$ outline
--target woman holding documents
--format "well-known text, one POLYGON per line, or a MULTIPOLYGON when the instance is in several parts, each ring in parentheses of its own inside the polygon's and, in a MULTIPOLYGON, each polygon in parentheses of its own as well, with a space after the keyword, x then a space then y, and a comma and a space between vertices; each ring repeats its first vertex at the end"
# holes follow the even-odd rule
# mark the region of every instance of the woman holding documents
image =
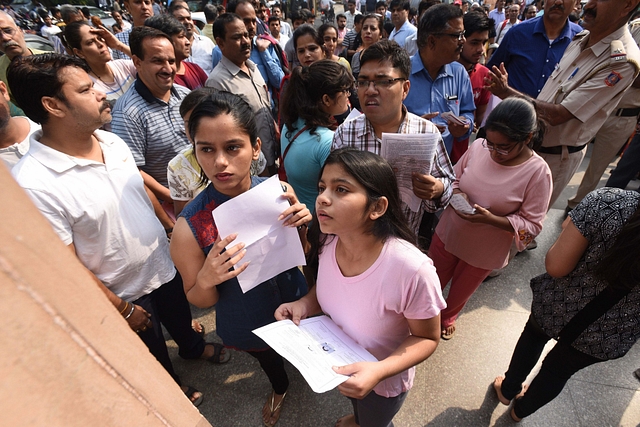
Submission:
MULTIPOLYGON (((196 157, 204 173, 211 183, 183 209, 176 223, 170 246, 172 258, 182 277, 188 301, 199 307, 210 307, 216 305, 216 330, 226 346, 246 351, 257 359, 270 380, 273 389, 262 411, 264 426, 273 426, 278 420, 289 383, 282 358, 250 331, 274 321, 273 311, 282 303, 296 300, 306 293, 306 284, 300 271, 295 267, 243 293, 237 278, 249 265, 241 262, 245 252, 243 243, 232 243, 237 235, 220 236, 211 212, 222 204, 260 184, 265 179, 250 176, 251 162, 259 157, 261 145, 257 132, 255 119, 248 104, 238 96, 225 92, 216 92, 195 107, 190 117, 188 130, 194 144, 196 157)), ((312 219, 309 210, 299 202, 288 186, 284 195, 292 205, 281 214, 282 226, 301 227, 312 219)), ((251 217, 247 214, 246 222, 251 222, 251 217)))
POLYGON ((492 270, 506 266, 511 248, 514 243, 518 251, 523 251, 542 229, 542 222, 547 211, 552 188, 551 173, 545 161, 534 152, 534 148, 542 142, 545 126, 538 119, 533 105, 530 101, 519 98, 508 98, 497 106, 488 117, 486 124, 486 138, 476 140, 455 166, 456 180, 453 185, 454 196, 449 206, 444 212, 437 227, 428 253, 435 265, 443 288, 452 280, 447 300, 447 307, 442 313, 442 339, 450 339, 455 331, 455 323, 457 316, 473 293, 492 270))
POLYGON ((275 312, 277 320, 290 319, 297 325, 301 319, 324 312, 348 335, 377 358, 379 362, 360 362, 333 368, 336 372, 349 377, 338 387, 340 392, 351 399, 355 414, 338 419, 338 426, 384 427, 393 426, 392 420, 402 405, 413 382, 415 366, 429 357, 437 346, 439 339, 440 313, 444 304, 435 270, 430 259, 413 245, 414 235, 408 227, 400 206, 400 197, 394 172, 388 162, 373 153, 347 148, 330 153, 321 174, 316 209, 317 219, 322 235, 315 249, 318 257, 317 285, 297 302, 284 304, 275 312))

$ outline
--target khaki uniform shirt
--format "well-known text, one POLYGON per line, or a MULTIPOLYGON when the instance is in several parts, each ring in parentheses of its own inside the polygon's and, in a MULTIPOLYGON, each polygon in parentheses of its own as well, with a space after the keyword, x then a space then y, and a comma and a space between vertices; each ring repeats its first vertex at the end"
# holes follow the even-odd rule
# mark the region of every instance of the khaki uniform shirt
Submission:
POLYGON ((576 117, 562 124, 548 127, 542 146, 549 147, 562 145, 579 146, 588 143, 596 134, 604 122, 620 101, 625 91, 634 81, 638 73, 638 67, 629 61, 640 64, 640 52, 626 24, 591 47, 585 48, 589 38, 589 31, 583 31, 577 35, 568 47, 558 65, 548 80, 537 98, 538 100, 562 105, 576 117), (613 40, 621 40, 627 56, 616 56, 612 51, 610 45, 613 40))
MULTIPOLYGON (((627 91, 626 91, 616 109, 625 108, 635 108, 640 107, 640 88, 629 87, 627 91)), ((637 19, 629 23, 629 28, 630 32, 636 43, 640 46, 640 19, 637 19)))
POLYGON ((277 157, 276 148, 276 141, 275 122, 271 114, 269 92, 265 82, 255 63, 250 60, 245 61, 250 73, 242 70, 223 55, 221 59, 207 80, 205 86, 239 95, 249 104, 256 117, 258 133, 262 143, 262 150, 267 160, 267 165, 273 165, 277 157))

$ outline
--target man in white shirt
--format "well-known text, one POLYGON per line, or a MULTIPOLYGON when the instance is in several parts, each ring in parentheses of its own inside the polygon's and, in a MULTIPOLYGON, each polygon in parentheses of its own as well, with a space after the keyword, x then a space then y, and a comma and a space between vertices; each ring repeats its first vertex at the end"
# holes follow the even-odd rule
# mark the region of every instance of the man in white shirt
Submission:
POLYGON ((355 23, 354 25, 354 20, 355 16, 361 14, 361 13, 356 7, 356 0, 348 0, 347 5, 347 11, 344 12, 344 16, 345 16, 347 20, 346 23, 346 28, 349 30, 353 30, 355 23))
POLYGON ((41 35, 51 41, 53 41, 53 36, 60 33, 61 29, 57 25, 53 25, 51 16, 46 15, 43 20, 45 25, 40 29, 41 35))
POLYGON ((401 47, 405 47, 405 42, 409 36, 410 37, 417 33, 417 28, 408 21, 408 17, 410 6, 410 2, 407 0, 392 0, 388 9, 391 11, 391 20, 394 25, 394 29, 389 36, 389 39, 397 42, 401 47))
MULTIPOLYGON (((98 129, 111 120, 111 111, 105 94, 94 89, 85 63, 75 57, 56 54, 45 54, 14 60, 9 69, 9 77, 16 97, 29 117, 43 127, 31 136, 29 151, 13 169, 14 178, 21 185, 64 243, 78 258, 115 308, 179 385, 180 379, 173 369, 164 340, 161 324, 165 326, 178 345, 180 357, 191 359, 216 357, 219 364, 230 356, 211 344, 206 344, 201 336, 191 328, 191 313, 182 285, 182 281, 170 258, 167 239, 162 226, 156 218, 133 158, 126 144, 115 135, 98 129)), ((202 393, 184 385, 181 389, 196 406, 202 401, 202 393)))
POLYGON ((508 12, 508 19, 505 19, 500 25, 497 34, 496 39, 496 43, 500 44, 506 34, 510 29, 512 27, 520 23, 521 22, 518 17, 520 10, 520 5, 514 4, 509 7, 508 12))

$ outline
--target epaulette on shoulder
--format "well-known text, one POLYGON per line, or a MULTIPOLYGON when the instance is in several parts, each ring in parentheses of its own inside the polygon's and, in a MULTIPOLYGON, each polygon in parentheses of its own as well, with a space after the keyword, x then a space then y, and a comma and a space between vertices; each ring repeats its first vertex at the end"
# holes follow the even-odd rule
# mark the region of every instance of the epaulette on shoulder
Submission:
POLYGON ((578 33, 574 36, 573 40, 582 38, 589 34, 589 32, 588 30, 584 30, 578 33))
POLYGON ((610 57, 612 61, 617 62, 626 62, 627 56, 626 51, 623 44, 621 40, 613 40, 610 45, 610 57))

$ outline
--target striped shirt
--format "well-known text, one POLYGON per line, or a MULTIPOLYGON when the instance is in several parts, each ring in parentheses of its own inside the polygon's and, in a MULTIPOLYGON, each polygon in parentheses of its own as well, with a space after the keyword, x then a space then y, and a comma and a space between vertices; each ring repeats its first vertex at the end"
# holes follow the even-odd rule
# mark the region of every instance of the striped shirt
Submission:
MULTIPOLYGON (((129 38, 131 31, 132 28, 127 29, 129 30, 125 30, 119 33, 115 34, 115 37, 120 41, 126 45, 129 46, 129 38)), ((129 56, 122 52, 116 50, 112 50, 112 57, 114 60, 117 59, 131 59, 129 56)))
MULTIPOLYGON (((439 199, 431 200, 423 200, 419 212, 413 212, 403 201, 402 206, 410 227, 417 235, 424 212, 435 212, 439 209, 447 206, 452 195, 452 184, 455 179, 455 175, 442 138, 440 137, 437 144, 435 161, 433 163, 430 175, 440 180, 444 186, 444 190, 439 199)), ((376 137, 373 126, 363 113, 355 119, 345 122, 338 127, 334 135, 332 146, 332 150, 347 147, 353 147, 363 151, 369 151, 380 155, 382 139, 376 137)), ((397 133, 410 134, 433 133, 439 133, 438 129, 429 121, 408 112, 403 105, 403 120, 399 127, 397 133)))
POLYGON ((190 146, 179 111, 179 107, 184 97, 189 93, 188 89, 178 85, 174 85, 171 90, 171 96, 168 103, 154 97, 141 80, 137 79, 134 84, 116 103, 112 113, 112 131, 125 141, 130 149, 137 166, 143 171, 149 174, 159 183, 168 188, 167 167, 170 161, 179 153, 190 146))

